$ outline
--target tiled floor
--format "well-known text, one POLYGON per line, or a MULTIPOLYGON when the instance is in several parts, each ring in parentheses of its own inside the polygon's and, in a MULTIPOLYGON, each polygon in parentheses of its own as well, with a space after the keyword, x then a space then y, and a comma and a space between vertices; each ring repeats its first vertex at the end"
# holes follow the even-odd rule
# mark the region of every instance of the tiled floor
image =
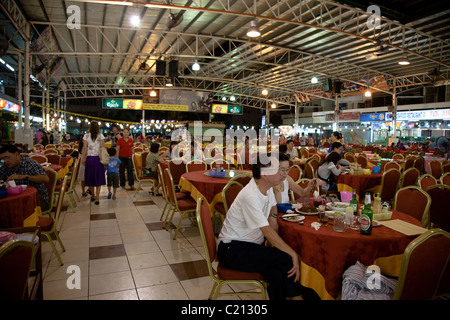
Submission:
MULTIPOLYGON (((65 209, 59 221, 61 239, 66 249, 65 253, 56 245, 65 265, 60 266, 48 242, 43 242, 44 299, 49 300, 89 299, 166 300, 198 300, 207 299, 213 284, 208 274, 202 243, 198 228, 188 220, 184 220, 176 241, 172 239, 175 229, 166 230, 162 229, 161 214, 165 203, 163 198, 149 195, 146 189, 141 191, 133 198, 133 192, 119 189, 116 200, 108 200, 106 187, 102 189, 100 205, 96 205, 87 198, 81 198, 74 213, 65 198, 65 209), (75 284, 69 266, 78 266, 81 274, 80 289, 68 289, 75 284)), ((220 299, 258 299, 258 296, 240 295, 220 299)), ((239 292, 250 289, 240 286, 226 288, 226 290, 239 292)), ((177 213, 172 224, 178 224, 177 213)))

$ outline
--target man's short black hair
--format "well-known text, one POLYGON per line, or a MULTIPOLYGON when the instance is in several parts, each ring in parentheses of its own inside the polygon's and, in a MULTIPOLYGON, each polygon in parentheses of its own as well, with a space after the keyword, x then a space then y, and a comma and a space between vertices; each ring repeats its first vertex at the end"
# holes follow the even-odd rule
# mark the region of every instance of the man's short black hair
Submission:
POLYGON ((290 140, 287 140, 286 144, 288 144, 292 142, 294 143, 294 140, 292 139, 288 139, 290 140))
POLYGON ((0 154, 2 154, 6 152, 14 153, 19 152, 19 149, 13 144, 9 144, 2 146, 0 149, 0 154))
POLYGON ((157 153, 158 152, 160 147, 159 143, 152 143, 150 147, 150 152, 155 153, 157 153))
MULTIPOLYGON (((267 163, 262 163, 261 160, 260 156, 257 157, 257 161, 256 163, 252 165, 252 170, 253 178, 258 179, 262 178, 261 177, 261 168, 271 167, 271 162, 267 163)), ((268 153, 267 158, 273 157, 277 158, 279 162, 284 161, 289 161, 289 156, 285 154, 272 154, 268 153)))

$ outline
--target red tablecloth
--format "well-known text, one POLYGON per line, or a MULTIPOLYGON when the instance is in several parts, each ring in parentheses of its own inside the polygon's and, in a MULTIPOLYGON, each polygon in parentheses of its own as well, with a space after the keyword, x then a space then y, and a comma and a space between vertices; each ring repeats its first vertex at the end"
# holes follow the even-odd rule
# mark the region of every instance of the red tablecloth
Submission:
POLYGON ((7 195, 7 197, 0 200, 0 227, 3 228, 24 227, 24 221, 34 213, 37 206, 39 206, 39 198, 37 190, 29 185, 25 191, 17 195, 7 195))
POLYGON ((200 171, 196 171, 185 173, 181 176, 180 183, 182 190, 186 190, 192 193, 192 187, 188 186, 190 184, 197 189, 197 191, 203 195, 207 202, 211 203, 216 195, 222 192, 223 189, 226 185, 229 182, 230 178, 217 178, 208 176, 203 173, 208 172, 207 171, 200 171))
MULTIPOLYGON (((344 232, 335 232, 332 225, 322 226, 318 231, 311 227, 311 223, 318 221, 317 216, 307 216, 303 225, 285 221, 279 217, 279 234, 301 257, 302 269, 301 282, 303 286, 312 287, 323 299, 338 298, 342 279, 342 275, 347 268, 359 261, 367 266, 373 265, 378 258, 401 255, 407 246, 416 236, 409 237, 384 226, 373 227, 372 235, 368 236, 361 235, 359 231, 348 229, 344 232)), ((401 212, 394 212, 391 219, 400 219, 418 226, 422 226, 420 222, 414 218, 401 212)), ((392 259, 392 269, 399 270, 399 262, 401 258, 397 256, 396 259, 392 259)))
POLYGON ((364 197, 364 192, 367 190, 377 186, 381 184, 382 177, 382 173, 378 174, 362 175, 342 174, 336 177, 336 181, 338 189, 338 191, 351 191, 355 189, 360 199, 364 197))

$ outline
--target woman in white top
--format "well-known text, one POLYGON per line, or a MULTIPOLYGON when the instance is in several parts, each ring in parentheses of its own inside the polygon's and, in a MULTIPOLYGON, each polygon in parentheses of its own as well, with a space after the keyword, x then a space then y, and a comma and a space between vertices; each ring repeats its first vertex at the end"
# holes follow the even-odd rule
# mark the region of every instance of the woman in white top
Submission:
MULTIPOLYGON (((302 197, 308 197, 314 185, 319 183, 318 179, 311 179, 308 185, 305 189, 301 188, 288 174, 285 180, 281 182, 277 187, 273 187, 274 193, 277 203, 289 203, 290 201, 289 191, 291 190, 298 194, 302 197)), ((280 163, 284 161, 289 161, 289 156, 285 154, 281 153, 279 156, 280 163)))
POLYGON ((89 187, 92 196, 91 201, 95 201, 96 206, 99 204, 99 197, 101 186, 106 184, 104 165, 101 164, 99 155, 101 147, 105 147, 104 140, 104 136, 100 132, 98 122, 92 121, 90 127, 89 132, 84 135, 83 139, 82 162, 85 166, 85 186, 89 187), (94 186, 95 188, 95 197, 94 194, 94 186))
POLYGON ((337 163, 341 158, 340 154, 336 152, 331 152, 319 165, 317 172, 318 178, 323 180, 322 190, 327 191, 336 191, 337 189, 336 184, 330 184, 334 177, 339 175, 343 172, 340 170, 341 166, 337 163))

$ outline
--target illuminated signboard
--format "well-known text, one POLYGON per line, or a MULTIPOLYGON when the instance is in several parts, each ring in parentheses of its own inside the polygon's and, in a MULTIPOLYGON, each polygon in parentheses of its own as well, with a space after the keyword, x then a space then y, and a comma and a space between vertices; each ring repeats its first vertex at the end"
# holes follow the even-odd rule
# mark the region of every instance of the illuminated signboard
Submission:
POLYGON ((242 110, 242 106, 232 106, 221 104, 213 104, 212 107, 212 113, 230 114, 241 115, 242 115, 243 111, 242 110))

